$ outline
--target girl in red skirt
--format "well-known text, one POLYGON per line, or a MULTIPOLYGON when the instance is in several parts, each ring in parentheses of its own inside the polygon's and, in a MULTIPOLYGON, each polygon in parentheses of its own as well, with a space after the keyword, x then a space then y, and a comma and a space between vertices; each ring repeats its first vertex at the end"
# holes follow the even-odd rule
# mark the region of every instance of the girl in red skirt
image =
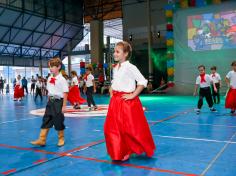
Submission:
POLYGON ((16 83, 14 89, 14 101, 21 101, 24 96, 24 91, 21 80, 21 76, 19 75, 18 74, 16 81, 16 83))
POLYGON ((227 94, 225 105, 225 108, 227 108, 231 109, 231 114, 233 114, 235 112, 236 108, 236 61, 233 61, 231 65, 233 70, 231 71, 227 74, 225 79, 228 86, 230 88, 227 94))
POLYGON ((77 75, 76 71, 72 71, 71 74, 72 78, 71 82, 71 86, 69 90, 68 96, 68 100, 73 106, 74 109, 80 109, 80 104, 82 104, 86 102, 86 100, 81 97, 80 94, 79 88, 78 85, 79 84, 77 75))
POLYGON ((113 79, 110 92, 111 94, 111 98, 105 123, 104 128, 104 132, 106 141, 107 151, 110 156, 113 160, 119 160, 124 161, 129 159, 130 155, 134 153, 139 155, 145 152, 148 157, 154 156, 155 145, 146 119, 144 113, 141 103, 138 96, 141 92, 147 85, 147 81, 140 72, 137 67, 127 61, 131 55, 132 49, 129 43, 123 41, 116 44, 114 51, 114 55, 115 61, 118 61, 118 63, 113 69, 113 79))

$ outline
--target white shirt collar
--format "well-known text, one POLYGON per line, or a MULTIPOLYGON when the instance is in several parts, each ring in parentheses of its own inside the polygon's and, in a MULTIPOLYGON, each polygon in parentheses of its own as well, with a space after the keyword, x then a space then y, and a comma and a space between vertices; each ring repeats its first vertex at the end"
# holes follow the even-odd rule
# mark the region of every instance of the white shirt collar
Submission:
POLYGON ((51 76, 51 77, 58 78, 62 76, 60 72, 58 75, 54 77, 52 73, 51 76))
POLYGON ((121 63, 120 62, 120 66, 122 66, 130 63, 128 62, 130 61, 126 61, 121 63))

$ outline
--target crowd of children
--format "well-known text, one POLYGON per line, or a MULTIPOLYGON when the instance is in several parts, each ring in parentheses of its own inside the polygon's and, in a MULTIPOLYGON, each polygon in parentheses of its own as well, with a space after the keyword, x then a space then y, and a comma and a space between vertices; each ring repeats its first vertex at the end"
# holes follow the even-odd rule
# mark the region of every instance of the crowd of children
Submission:
MULTIPOLYGON (((128 61, 131 56, 132 48, 128 42, 123 41, 117 43, 114 52, 114 60, 118 62, 113 69, 113 79, 110 87, 108 81, 105 88, 109 90, 111 98, 109 105, 108 111, 104 126, 104 132, 107 150, 108 153, 113 160, 125 161, 129 158, 131 154, 139 154, 146 153, 147 157, 152 157, 156 148, 140 101, 138 96, 148 84, 148 82, 136 67, 128 61)), ((50 128, 54 127, 58 134, 58 146, 62 146, 65 144, 64 135, 64 115, 66 108, 67 100, 72 105, 74 109, 80 109, 82 104, 87 102, 89 111, 98 109, 93 97, 97 90, 91 67, 87 67, 85 75, 78 77, 76 71, 72 71, 69 76, 64 72, 60 72, 62 65, 61 61, 57 56, 49 61, 49 68, 51 73, 45 81, 42 77, 32 78, 31 83, 31 92, 34 92, 36 86, 35 102, 39 95, 42 101, 42 95, 47 94, 48 98, 46 109, 42 122, 39 138, 30 144, 44 146, 46 143, 46 139, 50 128), (81 97, 82 92, 86 94, 87 100, 81 97)), ((197 77, 194 92, 195 97, 199 92, 199 96, 196 113, 199 114, 203 105, 203 101, 205 97, 211 112, 216 112, 214 104, 220 104, 220 91, 222 84, 220 75, 217 71, 216 65, 211 67, 211 74, 206 74, 206 69, 204 65, 198 66, 199 75, 197 77)), ((232 64, 232 70, 226 76, 225 80, 229 88, 226 99, 225 108, 231 109, 231 114, 235 113, 236 107, 236 60, 232 64)), ((24 95, 24 91, 20 74, 16 80, 14 92, 14 100, 21 100, 24 95)))
MULTIPOLYGON (((222 85, 221 77, 219 73, 217 73, 217 69, 216 66, 212 66, 211 69, 211 73, 210 75, 205 73, 205 66, 203 65, 199 65, 201 66, 198 66, 199 75, 196 79, 196 82, 194 92, 194 96, 196 96, 198 91, 198 87, 200 87, 199 92, 199 98, 197 106, 196 113, 199 114, 202 106, 203 104, 203 100, 205 97, 209 107, 212 112, 216 112, 216 110, 213 106, 213 104, 219 104, 220 102, 220 89, 222 85)), ((225 108, 231 109, 230 113, 234 115, 236 108, 236 61, 233 61, 231 65, 232 69, 233 70, 229 71, 225 78, 226 84, 227 82, 228 90, 226 96, 225 104, 225 108)))
MULTIPOLYGON (((115 60, 119 62, 117 66, 114 69, 113 82, 110 91, 111 99, 106 120, 104 127, 104 131, 108 153, 113 160, 119 160, 123 161, 128 160, 131 154, 140 154, 145 153, 149 157, 153 156, 155 149, 155 145, 146 118, 145 119, 143 108, 138 96, 147 85, 147 81, 136 67, 127 61, 129 60, 132 50, 130 44, 126 42, 119 42, 115 48, 115 52, 114 54, 115 60), (126 120, 127 125, 122 124, 126 120)), ((75 71, 71 71, 72 78, 70 82, 66 74, 60 73, 61 61, 59 58, 54 58, 49 61, 49 67, 52 75, 47 79, 48 100, 45 113, 43 117, 39 138, 37 140, 30 142, 34 145, 44 146, 46 143, 46 139, 50 128, 54 127, 58 134, 58 146, 62 146, 65 144, 64 135, 64 131, 65 127, 64 122, 64 113, 66 110, 66 103, 68 99, 75 109, 80 108, 80 104, 86 101, 80 96, 79 85, 77 74, 75 71)), ((86 93, 88 106, 90 110, 96 110, 97 107, 93 98, 93 95, 96 91, 95 83, 91 68, 86 68, 86 73, 83 79, 85 84, 83 91, 86 93)), ((40 82, 36 82, 36 87, 40 88, 41 86, 40 82)))

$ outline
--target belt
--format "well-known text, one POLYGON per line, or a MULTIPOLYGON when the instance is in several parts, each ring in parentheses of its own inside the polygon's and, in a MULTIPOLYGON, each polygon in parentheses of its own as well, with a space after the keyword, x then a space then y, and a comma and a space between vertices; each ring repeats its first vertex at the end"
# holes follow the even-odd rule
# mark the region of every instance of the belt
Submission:
POLYGON ((49 99, 53 101, 56 100, 62 100, 63 98, 56 96, 49 96, 49 99))
POLYGON ((204 89, 205 90, 210 89, 210 87, 200 87, 200 89, 204 89))

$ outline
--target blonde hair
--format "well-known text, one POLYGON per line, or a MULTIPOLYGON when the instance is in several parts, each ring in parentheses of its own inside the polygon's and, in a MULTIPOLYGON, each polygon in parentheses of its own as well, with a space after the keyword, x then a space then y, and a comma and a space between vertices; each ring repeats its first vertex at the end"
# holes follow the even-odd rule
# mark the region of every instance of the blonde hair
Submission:
POLYGON ((128 54, 126 59, 129 59, 132 55, 132 49, 131 45, 127 42, 126 41, 122 41, 120 42, 119 42, 115 45, 117 46, 121 46, 123 48, 123 52, 125 53, 129 53, 128 54))
POLYGON ((70 78, 69 77, 65 71, 66 70, 62 70, 60 71, 62 75, 65 79, 66 79, 70 78))
POLYGON ((52 57, 54 58, 50 59, 48 63, 49 63, 49 66, 53 67, 54 66, 58 67, 62 65, 62 62, 59 57, 52 57))

